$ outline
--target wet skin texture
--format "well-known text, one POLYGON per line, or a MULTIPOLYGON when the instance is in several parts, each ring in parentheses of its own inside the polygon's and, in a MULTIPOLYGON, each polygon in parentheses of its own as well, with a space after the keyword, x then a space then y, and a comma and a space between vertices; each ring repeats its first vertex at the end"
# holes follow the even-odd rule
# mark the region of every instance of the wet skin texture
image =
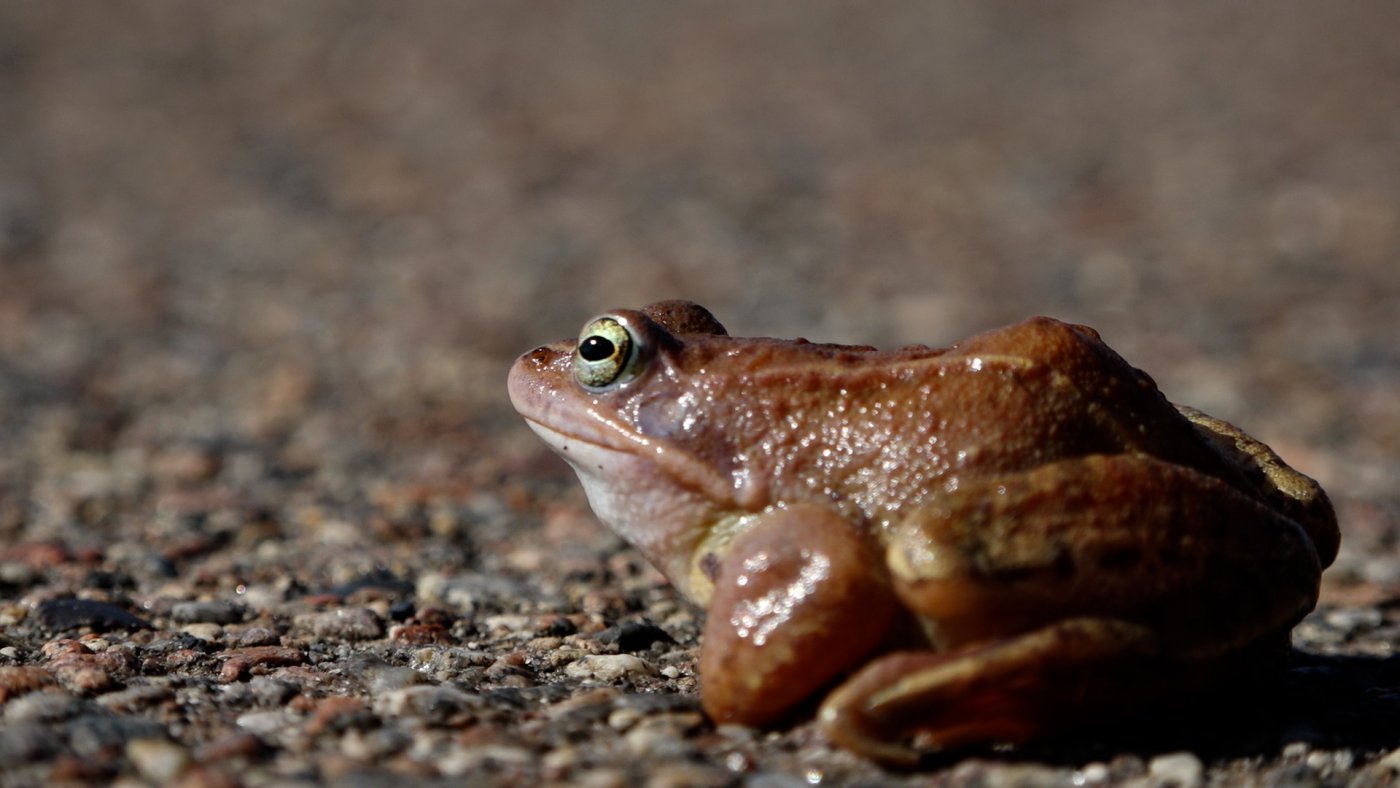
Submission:
POLYGON ((701 655, 702 703, 714 720, 760 726, 779 723, 818 697, 820 725, 836 743, 889 764, 912 764, 925 752, 982 742, 1022 742, 1256 669, 1286 649, 1288 632, 1315 604, 1321 570, 1335 558, 1339 536, 1330 503, 1316 483, 1285 465, 1272 451, 1229 424, 1167 401, 1146 374, 1128 365, 1089 328, 1038 317, 940 349, 918 346, 891 350, 728 335, 711 313, 687 301, 610 312, 586 324, 580 338, 537 348, 518 359, 509 376, 511 400, 530 426, 575 468, 599 517, 646 555, 686 596, 708 611, 701 655))

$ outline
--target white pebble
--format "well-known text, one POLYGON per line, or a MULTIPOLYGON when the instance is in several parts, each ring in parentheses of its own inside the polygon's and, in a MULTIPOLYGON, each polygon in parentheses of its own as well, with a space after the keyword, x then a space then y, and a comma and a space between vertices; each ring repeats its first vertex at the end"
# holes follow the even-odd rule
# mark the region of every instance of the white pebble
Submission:
POLYGON ((1074 781, 1078 784, 1094 784, 1107 781, 1110 775, 1109 767, 1104 762, 1094 762, 1082 767, 1077 776, 1081 779, 1074 781))
POLYGON ((652 665, 644 660, 632 655, 620 654, 618 655, 589 655, 574 662, 565 667, 565 674, 573 678, 598 680, 610 682, 625 678, 634 679, 655 675, 656 671, 652 665))
POLYGON ((419 685, 391 691, 383 694, 374 700, 374 709, 378 714, 393 717, 420 719, 434 725, 453 725, 470 721, 485 704, 480 696, 445 686, 419 685))
POLYGON ((533 762, 537 759, 534 753, 524 748, 505 745, 485 745, 472 747, 455 747, 435 758, 434 765, 443 776, 450 777, 462 777, 471 773, 478 773, 492 765, 523 766, 533 762))
POLYGON ((299 716, 285 709, 249 712, 237 717, 236 724, 239 728, 262 738, 280 741, 294 734, 301 720, 299 716))
POLYGON ((215 623, 191 623, 182 628, 182 632, 195 638, 205 642, 212 642, 217 641, 222 637, 224 630, 222 625, 215 623))
POLYGON ((139 738, 128 742, 125 749, 126 755, 139 773, 156 784, 166 784, 176 777, 186 768, 191 758, 186 749, 175 743, 163 739, 139 738))
POLYGON ((1400 748, 1397 748, 1384 755, 1376 762, 1376 766, 1381 769, 1396 771, 1400 771, 1400 748))
POLYGON ((1189 752, 1176 752, 1158 756, 1152 759, 1149 765, 1149 773, 1158 783, 1179 788, 1193 788, 1202 784, 1203 772, 1203 765, 1197 756, 1189 752))

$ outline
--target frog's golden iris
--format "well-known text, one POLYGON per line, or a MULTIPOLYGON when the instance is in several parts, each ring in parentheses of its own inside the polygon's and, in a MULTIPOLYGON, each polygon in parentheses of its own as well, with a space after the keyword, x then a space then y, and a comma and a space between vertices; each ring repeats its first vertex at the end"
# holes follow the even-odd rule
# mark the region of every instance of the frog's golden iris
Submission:
POLYGON ((616 319, 609 317, 600 317, 589 322, 581 332, 574 355, 573 374, 581 386, 591 391, 599 391, 623 382, 635 373, 640 357, 636 343, 627 327, 616 319))

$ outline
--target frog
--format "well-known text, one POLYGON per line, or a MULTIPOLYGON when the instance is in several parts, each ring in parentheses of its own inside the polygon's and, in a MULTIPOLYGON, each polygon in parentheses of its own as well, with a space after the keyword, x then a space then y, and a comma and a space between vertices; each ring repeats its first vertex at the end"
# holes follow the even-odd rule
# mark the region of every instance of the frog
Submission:
POLYGON ((698 659, 701 706, 714 722, 770 729, 811 716, 830 742, 887 765, 913 767, 935 754, 981 745, 1022 744, 1236 680, 1286 658, 1291 629, 1316 606, 1322 572, 1337 554, 1340 537, 1332 505, 1318 482, 1286 465, 1272 449, 1226 421, 1169 401, 1148 374, 1130 365, 1090 327, 1038 316, 942 347, 914 345, 892 349, 759 337, 734 337, 707 309, 688 301, 661 301, 639 309, 615 309, 588 320, 577 338, 535 348, 516 359, 507 378, 512 404, 531 429, 572 466, 597 517, 656 566, 680 594, 705 612, 698 659))

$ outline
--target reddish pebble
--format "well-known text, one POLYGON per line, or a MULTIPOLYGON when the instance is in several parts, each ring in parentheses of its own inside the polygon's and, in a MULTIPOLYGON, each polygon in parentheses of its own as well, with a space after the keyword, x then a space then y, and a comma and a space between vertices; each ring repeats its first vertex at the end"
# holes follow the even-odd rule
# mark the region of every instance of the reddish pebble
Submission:
POLYGON ((11 699, 37 690, 55 685, 57 681, 54 675, 47 669, 33 666, 0 666, 0 704, 4 704, 11 699))
POLYGON ((392 628, 390 632, 390 641, 411 645, 446 644, 451 643, 452 639, 446 627, 435 625, 405 625, 392 628))
POLYGON ((222 683, 230 683, 238 680, 256 668, 295 665, 302 663, 306 657, 299 649, 277 646, 262 646, 237 649, 223 655, 227 661, 220 671, 219 678, 222 683))

